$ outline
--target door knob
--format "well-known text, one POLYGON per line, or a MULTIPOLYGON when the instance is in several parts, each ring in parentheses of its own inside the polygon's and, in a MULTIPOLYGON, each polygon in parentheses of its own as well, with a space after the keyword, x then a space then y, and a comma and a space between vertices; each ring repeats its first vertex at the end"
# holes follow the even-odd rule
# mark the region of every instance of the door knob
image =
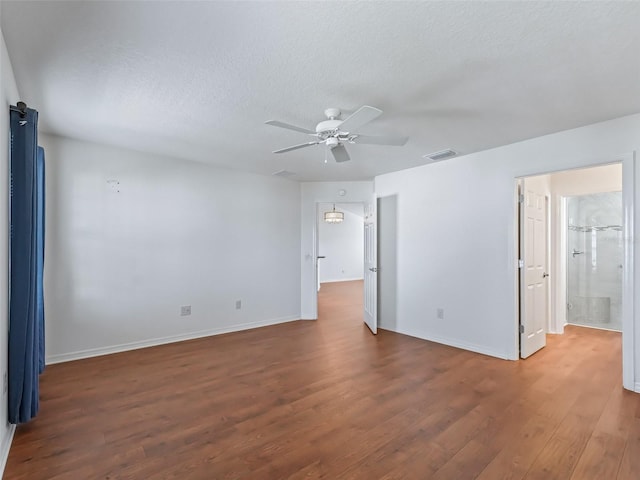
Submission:
POLYGON ((317 256, 318 259, 323 259, 327 257, 324 256, 317 256))
POLYGON ((375 273, 376 271, 377 273, 377 268, 375 267, 370 267, 369 269, 370 271, 375 273))
POLYGON ((572 255, 575 259, 576 255, 579 255, 584 253, 583 251, 579 251, 575 249, 573 249, 572 255))
POLYGON ((547 273, 545 272, 544 272, 542 276, 544 278, 551 276, 547 273))

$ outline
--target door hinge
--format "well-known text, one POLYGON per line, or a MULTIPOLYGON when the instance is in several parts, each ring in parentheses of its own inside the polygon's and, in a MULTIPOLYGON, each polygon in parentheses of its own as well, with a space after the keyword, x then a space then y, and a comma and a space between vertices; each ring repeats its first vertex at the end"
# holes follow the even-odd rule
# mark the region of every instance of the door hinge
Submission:
POLYGON ((518 197, 518 203, 524 203, 524 194, 519 194, 518 197))
POLYGON ((518 268, 523 268, 524 266, 524 261, 521 259, 519 259, 518 262, 518 268))
POLYGON ((519 330, 521 335, 522 334, 524 333, 524 325, 522 324, 520 324, 519 330))

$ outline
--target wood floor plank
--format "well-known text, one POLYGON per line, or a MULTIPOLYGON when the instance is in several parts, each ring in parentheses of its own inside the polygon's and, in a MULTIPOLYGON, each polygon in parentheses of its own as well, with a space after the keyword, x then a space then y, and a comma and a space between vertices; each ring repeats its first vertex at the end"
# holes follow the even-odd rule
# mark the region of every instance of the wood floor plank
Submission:
POLYGON ((624 453, 625 445, 625 440, 615 435, 600 432, 592 435, 581 456, 571 477, 571 480, 588 480, 613 479, 617 477, 621 460, 624 453))
POLYGON ((476 478, 496 454, 499 448, 491 443, 483 443, 473 439, 467 443, 448 461, 443 466, 437 470, 431 478, 434 480, 465 479, 471 480, 476 478))
POLYGON ((617 480, 635 480, 639 478, 640 466, 640 418, 633 418, 630 422, 627 440, 620 466, 617 476, 617 480))
POLYGON ((548 347, 521 362, 504 361, 382 330, 374 337, 362 322, 362 282, 324 283, 319 295, 319 320, 295 322, 49 366, 41 378, 41 413, 31 424, 18 426, 3 478, 12 480, 147 479, 177 480, 330 479, 357 480, 496 479, 600 479, 637 480, 640 476, 640 396, 621 390, 621 339, 618 333, 569 326, 565 335, 548 336, 548 347))
POLYGON ((550 439, 556 428, 556 422, 541 415, 534 415, 512 436, 510 440, 481 472, 478 476, 477 480, 522 480, 539 454, 550 439))

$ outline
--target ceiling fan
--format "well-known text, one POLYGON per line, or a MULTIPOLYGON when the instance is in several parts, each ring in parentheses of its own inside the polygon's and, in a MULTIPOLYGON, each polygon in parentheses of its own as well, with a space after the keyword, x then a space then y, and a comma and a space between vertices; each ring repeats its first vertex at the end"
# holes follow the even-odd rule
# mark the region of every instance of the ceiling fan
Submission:
POLYGON ((300 132, 315 137, 313 141, 308 142, 277 150, 272 153, 282 153, 324 143, 332 153, 336 162, 344 162, 351 159, 344 145, 345 143, 402 146, 408 141, 408 137, 380 136, 371 136, 355 133, 359 128, 373 120, 383 113, 380 109, 365 105, 344 120, 340 120, 341 112, 338 108, 327 108, 324 113, 328 119, 317 124, 315 131, 274 120, 267 121, 266 124, 300 132))

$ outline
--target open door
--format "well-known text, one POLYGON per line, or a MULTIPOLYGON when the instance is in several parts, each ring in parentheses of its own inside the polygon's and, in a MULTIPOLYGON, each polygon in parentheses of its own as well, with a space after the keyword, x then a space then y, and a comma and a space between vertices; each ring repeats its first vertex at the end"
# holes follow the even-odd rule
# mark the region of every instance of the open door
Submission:
POLYGON ((520 341, 520 356, 525 359, 546 345, 547 305, 547 279, 549 275, 546 271, 547 252, 546 217, 546 202, 544 188, 533 179, 526 179, 520 183, 519 195, 520 215, 520 341))
POLYGON ((366 208, 364 220, 364 321, 367 325, 373 334, 377 334, 377 235, 376 231, 377 213, 377 200, 374 195, 366 208))

